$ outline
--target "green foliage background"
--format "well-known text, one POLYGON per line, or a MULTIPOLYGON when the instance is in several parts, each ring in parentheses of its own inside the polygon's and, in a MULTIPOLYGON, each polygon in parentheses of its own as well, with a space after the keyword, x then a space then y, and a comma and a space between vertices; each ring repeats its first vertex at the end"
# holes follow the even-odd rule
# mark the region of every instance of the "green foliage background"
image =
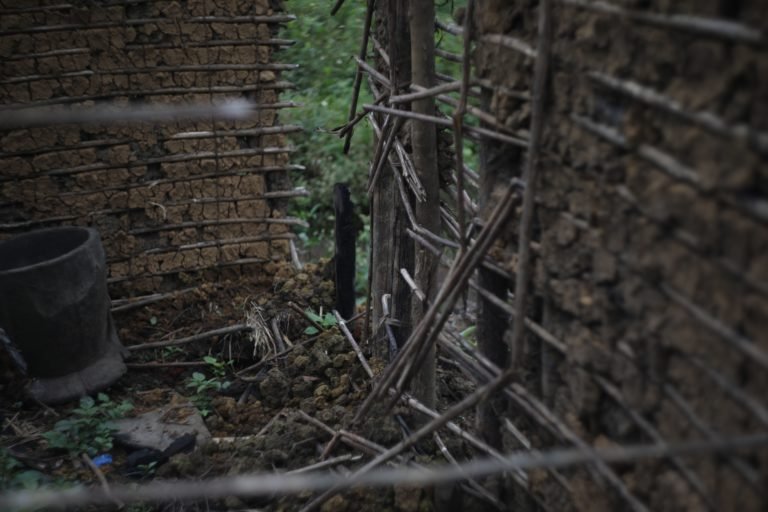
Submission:
MULTIPOLYGON (((281 51, 280 61, 299 64, 300 68, 286 77, 296 85, 295 89, 284 94, 283 99, 298 102, 304 106, 283 113, 283 121, 303 126, 306 131, 291 138, 296 149, 292 162, 306 166, 306 171, 294 175, 294 184, 307 187, 310 197, 294 200, 291 214, 309 221, 310 228, 299 232, 305 249, 309 249, 311 257, 331 255, 333 248, 333 213, 332 192, 334 183, 341 182, 348 185, 359 216, 358 251, 357 263, 358 273, 357 285, 359 294, 364 291, 367 273, 368 224, 368 200, 365 192, 369 163, 373 149, 372 128, 364 121, 357 125, 349 154, 342 153, 343 141, 329 131, 344 124, 347 118, 356 66, 352 57, 358 54, 365 14, 366 0, 347 0, 335 17, 329 14, 334 1, 290 0, 285 3, 285 9, 299 18, 289 23, 279 36, 295 40, 297 44, 281 51)), ((447 0, 436 4, 439 19, 450 21, 455 10, 465 4, 466 0, 447 0)), ((461 54, 461 39, 436 33, 436 42, 440 48, 461 54)), ((438 58, 437 71, 460 77, 460 65, 438 58)), ((371 96, 364 81, 359 104, 372 102, 371 96)))
MULTIPOLYGON (((371 128, 365 122, 358 124, 349 155, 342 153, 343 141, 328 131, 346 123, 355 71, 353 56, 358 54, 366 3, 349 1, 333 18, 329 12, 333 2, 321 1, 294 0, 286 3, 286 9, 297 16, 298 20, 289 24, 281 36, 297 40, 296 44, 288 49, 280 57, 282 61, 300 64, 300 68, 291 74, 290 79, 296 85, 296 89, 283 96, 304 105, 288 113, 288 121, 303 126, 306 131, 292 138, 297 150, 293 162, 306 166, 307 170, 294 178, 296 183, 309 189, 311 196, 294 201, 294 214, 309 221, 311 228, 301 236, 308 245, 321 245, 327 250, 332 249, 333 218, 332 193, 333 185, 338 182, 348 183, 358 212, 366 215, 368 206, 364 190, 367 179, 367 165, 372 146, 371 128)), ((371 98, 363 86, 361 102, 368 102, 371 98)))

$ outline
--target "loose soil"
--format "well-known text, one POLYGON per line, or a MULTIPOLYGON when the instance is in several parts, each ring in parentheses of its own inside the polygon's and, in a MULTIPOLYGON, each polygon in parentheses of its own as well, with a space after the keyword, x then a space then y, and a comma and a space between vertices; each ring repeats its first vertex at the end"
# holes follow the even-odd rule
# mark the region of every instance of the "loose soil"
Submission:
MULTIPOLYGON (((214 440, 190 453, 175 454, 169 461, 140 475, 140 479, 197 479, 251 472, 283 472, 317 463, 332 434, 307 420, 306 414, 333 429, 345 428, 370 390, 370 381, 350 344, 334 325, 314 335, 303 334, 310 322, 295 309, 328 312, 333 306, 334 291, 327 261, 297 271, 288 264, 271 264, 266 273, 244 280, 201 285, 197 290, 161 302, 113 315, 124 346, 129 347, 143 343, 178 339, 234 324, 256 325, 255 334, 240 332, 179 346, 129 351, 127 374, 105 391, 115 403, 127 399, 134 405, 129 417, 170 405, 186 405, 195 393, 187 384, 195 371, 212 378, 212 367, 202 359, 208 355, 226 363, 228 387, 218 393, 210 392, 205 423, 214 440), (276 357, 281 348, 266 334, 274 318, 281 333, 295 348, 276 357)), ((41 472, 48 483, 78 483, 99 485, 93 472, 78 459, 49 449, 41 434, 53 428, 54 423, 70 414, 76 403, 49 408, 23 398, 23 382, 7 361, 2 361, 0 410, 3 420, 0 444, 27 467, 41 472)), ((399 487, 393 489, 355 490, 332 497, 322 510, 430 510, 434 508, 433 491, 399 487)), ((269 510, 295 510, 312 497, 311 492, 296 496, 249 499, 230 498, 216 502, 132 506, 129 510, 233 510, 257 507, 269 510)), ((399 441, 414 422, 409 409, 397 408, 389 413, 374 412, 352 431, 381 446, 388 447, 399 441)), ((470 389, 470 383, 448 368, 440 368, 440 402, 452 402, 470 389)), ((117 445, 110 453, 114 463, 100 467, 109 482, 136 481, 125 475, 126 449, 117 445)), ((445 462, 432 442, 427 442, 405 456, 409 460, 422 463, 445 462)), ((443 436, 452 454, 459 459, 473 456, 460 441, 443 436)), ((358 451, 340 442, 331 455, 362 454, 364 462, 373 452, 358 451)), ((369 360, 375 374, 381 372, 386 362, 373 357, 369 360)), ((361 339, 362 319, 350 324, 356 339, 361 339)), ((347 467, 335 466, 336 471, 348 471, 356 463, 350 462, 347 467)), ((478 504, 467 498, 463 508, 478 504)))

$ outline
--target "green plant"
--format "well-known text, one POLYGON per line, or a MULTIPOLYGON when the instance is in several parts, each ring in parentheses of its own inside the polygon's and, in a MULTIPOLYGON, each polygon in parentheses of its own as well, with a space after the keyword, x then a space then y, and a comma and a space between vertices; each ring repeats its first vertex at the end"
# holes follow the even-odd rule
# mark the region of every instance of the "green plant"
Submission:
POLYGON ((460 335, 469 343, 475 347, 477 344, 476 332, 477 326, 475 325, 471 325, 461 331, 460 335))
POLYGON ((50 448, 63 449, 72 454, 78 454, 85 453, 91 456, 111 449, 113 445, 112 436, 115 429, 109 421, 124 417, 134 406, 128 401, 123 401, 118 404, 114 402, 104 393, 99 393, 95 401, 92 397, 81 397, 79 407, 73 410, 69 417, 57 422, 52 430, 43 434, 50 448))
MULTIPOLYGON (((209 368, 212 373, 214 378, 220 380, 225 379, 227 371, 226 372, 226 367, 228 363, 220 360, 215 357, 211 356, 206 356, 202 359, 209 365, 209 368)), ((223 382, 223 388, 227 388, 230 382, 223 382)))
MULTIPOLYGON (((322 314, 321 310, 319 315, 308 308, 305 312, 308 318, 320 326, 324 330, 326 330, 337 325, 337 321, 335 317, 332 313, 328 313, 322 314)), ((314 335, 319 333, 319 330, 314 326, 309 326, 304 330, 304 334, 309 335, 314 335)))
POLYGON ((11 455, 9 451, 5 448, 0 448, 0 490, 22 489, 31 490, 36 489, 41 484, 44 477, 39 471, 24 469, 24 465, 11 455))
MULTIPOLYGON (((297 15, 297 20, 288 24, 281 35, 286 38, 295 40, 296 44, 283 51, 280 59, 301 66, 289 76, 296 88, 284 94, 282 98, 300 103, 301 108, 282 111, 280 121, 302 125, 306 131, 291 138, 297 150, 292 157, 294 162, 306 166, 306 172, 293 176, 296 184, 306 187, 310 195, 291 202, 289 213, 308 222, 309 227, 295 229, 304 248, 310 250, 313 258, 332 254, 334 215, 332 201, 333 184, 340 182, 348 184, 358 217, 358 232, 355 288, 360 301, 364 301, 367 291, 370 235, 369 208, 367 193, 368 170, 373 149, 373 132, 365 120, 356 126, 349 154, 342 153, 343 143, 331 130, 346 123, 351 99, 356 66, 353 56, 358 55, 365 12, 365 2, 346 2, 335 16, 331 16, 329 2, 305 0, 286 4, 292 13, 297 15)), ((455 54, 463 54, 462 38, 438 31, 435 35, 438 47, 455 54)), ((454 12, 466 5, 466 0, 443 0, 436 3, 437 15, 442 21, 452 21, 454 12)), ((437 61, 438 72, 460 77, 461 65, 440 57, 437 61)), ((475 145, 466 140, 463 151, 466 164, 476 169, 478 158, 475 145)), ((357 109, 373 100, 364 81, 357 109)), ((454 107, 441 105, 445 112, 450 113, 454 107)))
POLYGON ((160 356, 161 360, 173 359, 174 357, 184 353, 185 351, 181 347, 175 346, 168 346, 161 349, 160 356))
MULTIPOLYGON (((302 104, 302 108, 282 112, 283 121, 302 125, 306 131, 292 138, 297 150, 292 160, 307 167, 305 172, 294 177, 296 183, 307 187, 311 196, 292 201, 292 214, 309 222, 311 228, 298 230, 305 247, 314 247, 321 253, 331 251, 334 215, 332 200, 333 185, 338 182, 347 183, 359 214, 364 217, 367 213, 367 198, 365 191, 372 140, 371 128, 364 122, 357 125, 349 155, 342 152, 343 142, 331 130, 346 123, 356 66, 352 56, 358 54, 365 8, 364 2, 349 2, 334 16, 330 16, 328 3, 323 1, 291 2, 288 7, 299 18, 287 26, 281 36, 295 40, 296 44, 285 50, 281 58, 301 66, 290 77, 297 87, 283 97, 302 104)), ((360 105, 371 101, 367 87, 363 87, 360 105)))
POLYGON ((203 372, 194 372, 185 385, 193 390, 193 395, 190 399, 200 412, 201 416, 205 417, 210 414, 211 398, 211 392, 218 392, 229 387, 230 382, 225 380, 226 374, 226 363, 212 356, 205 356, 204 361, 209 365, 209 369, 213 376, 209 378, 203 372))

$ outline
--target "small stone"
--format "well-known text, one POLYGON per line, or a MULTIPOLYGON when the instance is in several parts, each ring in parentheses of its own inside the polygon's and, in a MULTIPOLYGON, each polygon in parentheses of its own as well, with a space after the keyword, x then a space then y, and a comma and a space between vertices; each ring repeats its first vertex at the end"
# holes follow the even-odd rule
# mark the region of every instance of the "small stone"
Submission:
POLYGON ((322 398, 326 399, 331 396, 331 391, 329 386, 325 384, 322 384, 316 388, 314 392, 314 396, 317 398, 322 398))
POLYGON ((301 370, 307 367, 310 362, 310 358, 305 355, 299 355, 294 358, 293 362, 292 367, 298 370, 301 370))
POLYGON ((333 364, 334 368, 340 368, 344 367, 347 363, 347 358, 345 354, 337 354, 333 359, 333 364))
POLYGON ((321 508, 321 512, 345 512, 349 509, 349 504, 347 500, 340 494, 336 494, 326 501, 321 508))

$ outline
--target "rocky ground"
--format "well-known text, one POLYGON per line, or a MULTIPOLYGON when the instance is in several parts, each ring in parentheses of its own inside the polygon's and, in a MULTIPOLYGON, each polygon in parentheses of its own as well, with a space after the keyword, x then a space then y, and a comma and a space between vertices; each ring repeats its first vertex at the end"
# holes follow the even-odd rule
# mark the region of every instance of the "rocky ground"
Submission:
MULTIPOLYGON (((98 460, 98 455, 110 454, 113 461, 94 470, 77 452, 52 448, 47 435, 61 419, 80 418, 74 403, 50 408, 23 398, 21 380, 6 363, 2 375, 2 411, 3 488, 76 483, 98 485, 97 472, 101 472, 109 482, 181 478, 194 479, 252 472, 285 472, 315 464, 335 430, 346 427, 370 388, 370 380, 349 342, 326 314, 333 306, 333 288, 325 263, 307 265, 300 273, 287 264, 277 264, 248 283, 230 282, 209 286, 143 307, 114 314, 123 344, 128 348, 128 372, 106 391, 113 406, 126 401, 133 406, 126 416, 137 419, 156 412, 169 424, 183 423, 200 412, 207 431, 193 447, 188 444, 170 457, 142 458, 146 453, 118 441, 111 449, 94 451, 90 460, 98 460), (227 326, 242 324, 256 328, 178 345, 139 349, 139 344, 176 340, 227 326), (315 325, 301 311, 310 311, 322 317, 315 325)), ((343 473, 376 452, 377 446, 391 447, 405 435, 414 421, 408 408, 397 408, 389 413, 375 413, 351 430, 374 444, 338 443, 331 456, 347 455, 351 457, 333 468, 343 473)), ((335 496, 324 505, 323 510, 432 510, 433 491, 401 487, 384 490, 355 490, 335 496)), ((247 499, 231 498, 212 503, 169 503, 158 505, 132 505, 126 510, 240 510, 244 509, 295 510, 311 499, 311 492, 296 496, 247 499)), ((440 400, 448 403, 468 390, 469 383, 449 369, 441 367, 440 400)), ((428 442, 409 454, 400 462, 413 463, 445 462, 434 443, 428 442)), ((454 456, 461 459, 472 455, 460 441, 442 436, 454 456)), ((382 371, 385 361, 370 358, 374 374, 382 371)), ((361 338, 362 319, 350 324, 355 337, 361 338)))

